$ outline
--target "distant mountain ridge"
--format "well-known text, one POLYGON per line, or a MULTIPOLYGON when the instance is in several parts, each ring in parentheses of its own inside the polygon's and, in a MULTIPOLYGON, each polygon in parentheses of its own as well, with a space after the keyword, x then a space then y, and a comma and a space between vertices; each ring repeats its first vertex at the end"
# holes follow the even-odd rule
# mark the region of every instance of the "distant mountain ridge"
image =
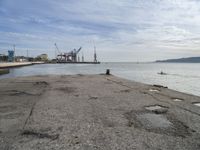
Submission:
POLYGON ((165 62, 174 63, 172 62, 181 63, 200 63, 200 57, 187 57, 189 58, 184 58, 174 59, 160 60, 155 61, 157 62, 165 62))

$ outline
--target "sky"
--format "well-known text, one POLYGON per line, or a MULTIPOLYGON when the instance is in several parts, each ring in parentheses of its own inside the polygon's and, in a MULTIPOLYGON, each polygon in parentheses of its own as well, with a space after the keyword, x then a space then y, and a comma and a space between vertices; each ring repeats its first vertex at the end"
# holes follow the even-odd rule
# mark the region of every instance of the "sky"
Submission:
POLYGON ((16 55, 27 55, 27 49, 29 56, 36 56, 43 53, 47 53, 50 58, 54 58, 56 53, 54 43, 57 43, 60 51, 67 52, 73 49, 82 46, 80 55, 84 54, 86 60, 93 60, 94 46, 96 46, 98 59, 101 61, 125 61, 129 62, 142 61, 152 61, 160 59, 177 58, 183 57, 200 56, 200 0, 0 0, 0 53, 6 54, 7 50, 13 49, 13 45, 16 45, 16 55))

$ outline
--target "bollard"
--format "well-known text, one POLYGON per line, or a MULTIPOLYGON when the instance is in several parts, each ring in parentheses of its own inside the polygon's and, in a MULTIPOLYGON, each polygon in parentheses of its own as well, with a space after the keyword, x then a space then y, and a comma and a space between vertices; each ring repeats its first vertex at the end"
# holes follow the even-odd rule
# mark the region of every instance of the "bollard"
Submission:
POLYGON ((110 75, 110 69, 107 69, 106 71, 106 75, 110 75))

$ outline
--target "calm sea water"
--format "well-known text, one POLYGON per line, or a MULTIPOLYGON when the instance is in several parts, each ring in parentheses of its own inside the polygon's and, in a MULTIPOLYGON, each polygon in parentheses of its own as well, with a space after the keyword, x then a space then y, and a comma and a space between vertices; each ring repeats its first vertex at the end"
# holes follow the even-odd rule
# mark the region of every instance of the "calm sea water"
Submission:
POLYGON ((59 74, 57 75, 64 74, 66 75, 71 74, 94 74, 105 73, 105 69, 110 69, 112 74, 124 78, 131 80, 149 84, 158 84, 163 85, 175 90, 200 96, 200 64, 188 63, 142 63, 138 64, 134 63, 103 63, 101 64, 46 64, 29 66, 18 68, 10 69, 10 74, 0 76, 0 79, 6 78, 10 78, 22 76, 42 75, 55 74, 59 74), (167 73, 167 75, 160 75, 157 73, 162 71, 167 73))

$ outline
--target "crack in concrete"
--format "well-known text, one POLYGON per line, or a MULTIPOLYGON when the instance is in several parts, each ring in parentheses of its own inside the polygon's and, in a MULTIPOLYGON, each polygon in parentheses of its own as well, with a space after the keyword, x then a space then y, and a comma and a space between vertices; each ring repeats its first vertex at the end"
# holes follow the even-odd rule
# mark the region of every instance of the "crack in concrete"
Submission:
POLYGON ((41 133, 36 131, 28 130, 24 130, 22 133, 22 135, 33 136, 33 137, 42 138, 47 138, 53 140, 55 140, 59 138, 59 134, 51 135, 47 133, 41 133))

